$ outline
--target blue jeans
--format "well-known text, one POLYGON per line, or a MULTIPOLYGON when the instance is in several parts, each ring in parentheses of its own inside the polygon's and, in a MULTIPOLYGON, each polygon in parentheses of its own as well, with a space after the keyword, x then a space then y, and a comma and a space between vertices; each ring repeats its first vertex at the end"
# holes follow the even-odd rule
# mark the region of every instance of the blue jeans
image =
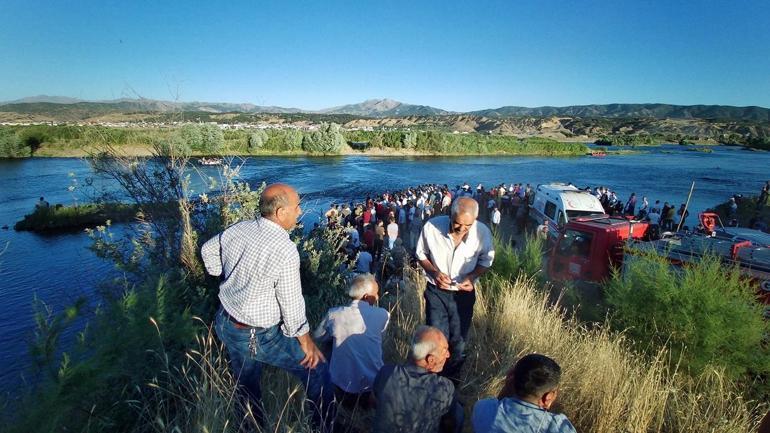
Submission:
POLYGON ((300 362, 305 356, 296 338, 287 337, 280 331, 280 324, 267 328, 238 328, 225 314, 221 306, 215 319, 215 332, 227 349, 232 371, 239 384, 239 391, 254 403, 258 422, 264 424, 264 415, 261 400, 260 378, 263 367, 269 365, 280 368, 292 374, 304 385, 306 392, 305 408, 311 412, 314 425, 319 428, 330 427, 334 417, 332 404, 334 399, 334 390, 329 379, 327 363, 319 363, 315 369, 307 369, 301 366, 300 362))

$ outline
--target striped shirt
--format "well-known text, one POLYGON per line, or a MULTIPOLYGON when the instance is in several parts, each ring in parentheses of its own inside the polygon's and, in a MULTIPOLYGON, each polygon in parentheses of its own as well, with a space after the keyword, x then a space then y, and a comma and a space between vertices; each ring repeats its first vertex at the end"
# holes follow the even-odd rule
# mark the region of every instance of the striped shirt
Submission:
POLYGON ((201 253, 208 274, 221 277, 219 298, 224 308, 235 320, 251 326, 267 328, 281 323, 282 332, 289 337, 296 337, 306 334, 309 330, 301 287, 299 254, 287 231, 276 223, 264 218, 234 224, 204 244, 201 253))

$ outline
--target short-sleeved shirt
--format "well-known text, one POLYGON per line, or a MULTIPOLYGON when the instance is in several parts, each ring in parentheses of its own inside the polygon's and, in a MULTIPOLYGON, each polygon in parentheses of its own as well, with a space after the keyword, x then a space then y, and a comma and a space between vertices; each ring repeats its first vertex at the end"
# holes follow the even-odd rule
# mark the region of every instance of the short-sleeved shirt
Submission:
MULTIPOLYGON (((492 236, 488 227, 481 222, 475 221, 469 230, 465 239, 455 248, 449 233, 450 225, 450 216, 437 216, 426 222, 417 243, 416 254, 418 260, 429 259, 438 270, 453 279, 463 276, 471 272, 479 265, 486 267, 491 267, 494 259, 494 250, 492 236)), ((427 278, 429 283, 435 284, 434 278, 428 274, 427 278)))
POLYGON ((375 379, 374 392, 377 402, 373 433, 389 433, 393 432, 406 433, 416 432, 437 433, 441 417, 449 412, 454 400, 454 386, 449 379, 429 372, 418 366, 408 364, 406 365, 388 365, 382 368, 375 379))
POLYGON ((472 419, 473 432, 478 433, 505 433, 509 432, 526 433, 576 433, 575 429, 565 415, 552 413, 533 404, 516 398, 505 398, 501 400, 489 398, 478 401, 473 408, 472 419))
POLYGON ((348 306, 336 307, 329 310, 315 333, 316 338, 322 339, 329 337, 333 339, 334 345, 330 362, 330 374, 332 382, 340 388, 349 393, 361 393, 371 390, 376 376, 383 365, 382 352, 382 335, 386 328, 389 320, 389 313, 385 309, 373 306, 363 301, 355 300, 348 306))

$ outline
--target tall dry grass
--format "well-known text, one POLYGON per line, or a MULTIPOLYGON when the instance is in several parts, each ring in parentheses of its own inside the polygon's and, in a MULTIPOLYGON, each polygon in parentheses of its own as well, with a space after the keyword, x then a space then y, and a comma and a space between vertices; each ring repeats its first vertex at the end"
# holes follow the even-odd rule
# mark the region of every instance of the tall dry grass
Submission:
MULTIPOLYGON (((666 352, 661 352, 654 360, 634 352, 624 338, 602 326, 590 328, 567 316, 549 301, 548 294, 538 290, 536 281, 523 277, 511 282, 492 275, 478 291, 464 384, 459 391, 469 417, 473 403, 482 398, 495 395, 501 388, 505 374, 520 356, 533 351, 556 358, 564 370, 557 408, 568 416, 580 432, 601 433, 634 432, 685 432, 746 433, 754 431, 768 405, 743 400, 736 388, 717 371, 710 371, 696 379, 670 370, 666 352)), ((258 431, 285 432, 310 431, 301 404, 303 392, 299 384, 279 370, 268 369, 263 376, 263 388, 269 421, 265 430, 259 430, 233 393, 234 381, 227 368, 221 348, 210 333, 199 341, 199 347, 189 351, 186 365, 179 367, 171 366, 146 388, 145 399, 136 403, 144 420, 142 431, 181 431, 230 432, 245 427, 258 431)), ((403 362, 411 335, 416 326, 424 321, 423 278, 416 270, 406 270, 400 284, 389 287, 383 303, 391 310, 391 322, 384 340, 385 362, 403 362)), ((372 413, 352 414, 342 412, 340 416, 344 422, 362 427, 370 426, 372 413)))

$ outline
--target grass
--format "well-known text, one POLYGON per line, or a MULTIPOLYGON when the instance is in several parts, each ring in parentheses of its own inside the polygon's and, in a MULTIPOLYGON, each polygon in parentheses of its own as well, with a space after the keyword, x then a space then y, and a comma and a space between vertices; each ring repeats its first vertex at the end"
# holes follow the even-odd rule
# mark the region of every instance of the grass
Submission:
MULTIPOLYGON (((613 333, 605 326, 587 328, 549 301, 548 294, 538 290, 536 281, 525 277, 512 280, 492 274, 479 290, 471 336, 470 354, 466 367, 465 385, 459 391, 468 416, 475 400, 498 393, 506 372, 521 355, 532 352, 544 353, 555 358, 563 368, 563 380, 559 397, 559 410, 567 414, 579 431, 592 433, 705 431, 717 433, 752 432, 766 406, 744 400, 734 385, 718 371, 710 371, 693 379, 669 367, 668 352, 660 351, 652 359, 635 352, 622 334, 613 333)), ((134 431, 237 431, 239 426, 255 427, 245 407, 245 417, 235 416, 239 404, 233 395, 234 382, 227 368, 221 349, 209 331, 198 339, 198 346, 188 349, 184 365, 168 366, 152 381, 142 386, 142 398, 133 402, 141 420, 134 431)), ((383 344, 386 362, 403 362, 410 336, 416 325, 423 322, 422 276, 413 270, 406 270, 403 282, 383 298, 393 317, 383 344)), ((270 418, 266 432, 308 432, 301 406, 301 389, 286 373, 270 369, 263 376, 265 400, 270 418)), ((358 425, 370 425, 372 413, 355 415, 358 425)))
POLYGON ((117 203, 106 203, 104 204, 88 204, 73 206, 54 206, 46 208, 36 208, 32 213, 27 215, 20 221, 15 224, 14 229, 21 231, 47 232, 77 230, 104 224, 108 221, 113 222, 124 222, 133 220, 136 216, 137 207, 133 205, 117 203))

